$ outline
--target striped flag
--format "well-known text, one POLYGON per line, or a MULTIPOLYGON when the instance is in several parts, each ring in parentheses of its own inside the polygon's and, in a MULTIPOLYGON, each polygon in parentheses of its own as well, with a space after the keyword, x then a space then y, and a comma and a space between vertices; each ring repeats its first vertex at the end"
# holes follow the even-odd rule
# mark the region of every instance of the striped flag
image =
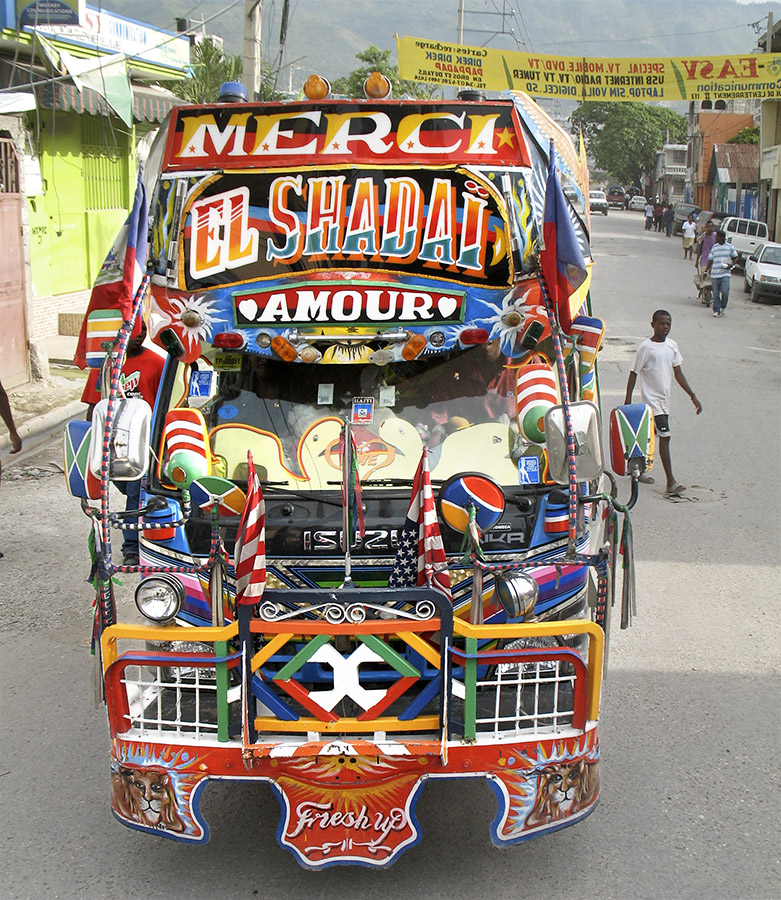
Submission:
POLYGON ((265 542, 265 504, 261 487, 254 465, 251 452, 248 452, 248 479, 247 500, 240 520, 234 553, 234 563, 236 574, 236 591, 237 605, 258 603, 264 592, 266 577, 265 542))
POLYGON ((424 447, 413 485, 410 503, 404 525, 400 532, 396 557, 389 581, 389 587, 430 586, 452 602, 451 588, 446 556, 438 523, 430 476, 427 448, 424 447))
MULTIPOLYGON (((147 252, 148 212, 145 188, 139 171, 133 206, 125 223, 107 256, 93 286, 87 311, 78 340, 74 361, 82 369, 88 364, 86 352, 87 346, 87 325, 89 314, 95 310, 118 309, 124 321, 129 319, 133 306, 133 300, 142 280, 146 268, 147 252)), ((140 334, 140 315, 136 320, 133 336, 140 334)))
POLYGON ((551 140, 543 224, 544 248, 540 254, 542 274, 552 301, 556 307, 561 328, 565 333, 569 333, 572 323, 572 312, 570 308, 570 297, 587 278, 587 269, 568 210, 568 206, 556 171, 554 147, 551 140))

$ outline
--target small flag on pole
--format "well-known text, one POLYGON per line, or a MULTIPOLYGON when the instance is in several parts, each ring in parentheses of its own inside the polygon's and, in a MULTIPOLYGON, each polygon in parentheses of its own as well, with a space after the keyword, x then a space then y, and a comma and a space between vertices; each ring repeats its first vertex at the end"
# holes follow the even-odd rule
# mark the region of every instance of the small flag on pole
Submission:
MULTIPOLYGON (((139 171, 133 206, 127 219, 106 258, 93 286, 87 311, 78 340, 74 361, 82 369, 87 365, 87 325, 89 313, 95 310, 119 310, 124 320, 129 320, 133 307, 133 300, 140 285, 146 268, 147 254, 148 213, 145 188, 139 171)), ((140 315, 133 333, 140 334, 140 315)))
POLYGON ((431 483, 427 449, 424 447, 413 485, 410 503, 404 525, 399 535, 397 554, 389 581, 389 587, 429 586, 452 602, 451 588, 446 556, 438 522, 431 483))
POLYGON ((568 334, 572 324, 572 312, 570 308, 570 297, 587 278, 586 265, 582 255, 572 221, 569 216, 568 206, 556 171, 554 146, 551 142, 543 221, 543 237, 545 246, 540 255, 542 273, 550 296, 557 310, 560 325, 563 331, 568 334))
POLYGON ((251 452, 248 452, 248 479, 247 500, 240 520, 234 554, 234 563, 236 574, 236 593, 237 605, 258 603, 264 592, 266 576, 265 541, 265 504, 261 486, 254 465, 251 452))

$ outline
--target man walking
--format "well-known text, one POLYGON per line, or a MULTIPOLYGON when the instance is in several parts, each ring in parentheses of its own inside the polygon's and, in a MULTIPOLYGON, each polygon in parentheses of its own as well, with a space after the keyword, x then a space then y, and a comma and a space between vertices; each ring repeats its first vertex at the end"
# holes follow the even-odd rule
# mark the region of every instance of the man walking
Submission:
POLYGON ((724 311, 728 303, 731 277, 731 272, 734 266, 734 261, 738 255, 732 245, 726 242, 726 233, 720 229, 716 233, 716 242, 709 253, 706 271, 710 271, 713 299, 713 317, 724 316, 724 311))
MULTIPOLYGON (((677 343, 668 337, 671 327, 671 314, 665 310, 658 310, 653 313, 651 323, 654 334, 639 345, 627 382, 625 403, 630 405, 636 381, 639 375, 642 400, 651 407, 654 418, 655 431, 659 442, 659 453, 666 476, 666 489, 668 498, 678 496, 686 489, 675 480, 671 466, 669 413, 671 396, 672 376, 690 397, 698 415, 702 412, 702 406, 686 380, 681 368, 682 359, 677 343)), ((654 483, 652 476, 642 475, 639 479, 646 483, 654 483)))

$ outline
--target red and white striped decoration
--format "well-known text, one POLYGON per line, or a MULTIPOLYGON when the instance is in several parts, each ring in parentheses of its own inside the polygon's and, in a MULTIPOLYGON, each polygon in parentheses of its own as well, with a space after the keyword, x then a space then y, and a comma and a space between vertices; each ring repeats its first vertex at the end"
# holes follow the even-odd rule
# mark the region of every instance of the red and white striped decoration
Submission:
POLYGON ((548 534, 566 534, 568 530, 569 516, 568 505, 555 506, 547 505, 544 516, 544 532, 548 534))
POLYGON ((524 437, 531 442, 541 443, 545 441, 544 426, 544 417, 547 410, 559 404, 559 393, 555 374, 551 366, 543 363, 531 363, 520 367, 517 371, 516 390, 516 412, 519 429, 524 437))
POLYGON ((236 574, 236 592, 237 604, 254 604, 260 600, 264 591, 266 579, 265 540, 265 505, 261 485, 254 466, 251 452, 248 452, 248 486, 246 503, 240 520, 234 553, 234 563, 236 574))
POLYGON ((166 415, 164 430, 164 440, 169 456, 178 450, 184 449, 195 452, 208 461, 210 457, 207 427, 201 410, 185 408, 176 408, 169 411, 166 415))

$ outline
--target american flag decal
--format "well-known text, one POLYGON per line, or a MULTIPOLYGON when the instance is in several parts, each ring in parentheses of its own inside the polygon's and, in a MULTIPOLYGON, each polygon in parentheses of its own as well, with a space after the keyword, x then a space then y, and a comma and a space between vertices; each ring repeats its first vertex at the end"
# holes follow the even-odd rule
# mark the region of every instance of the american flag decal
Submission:
POLYGON ((452 602, 451 588, 446 556, 437 517, 430 477, 427 449, 424 447, 413 485, 410 503, 404 525, 399 534, 399 542, 393 569, 388 583, 390 587, 430 586, 452 602))

